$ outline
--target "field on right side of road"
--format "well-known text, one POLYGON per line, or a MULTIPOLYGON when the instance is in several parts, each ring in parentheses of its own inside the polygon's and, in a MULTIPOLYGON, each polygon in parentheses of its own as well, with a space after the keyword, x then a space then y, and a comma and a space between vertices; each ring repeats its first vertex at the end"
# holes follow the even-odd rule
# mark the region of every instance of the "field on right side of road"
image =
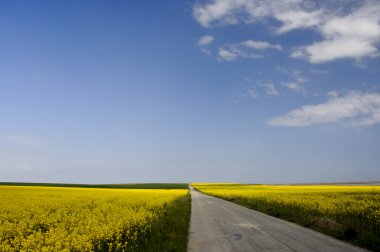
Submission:
POLYGON ((380 251, 380 186, 372 185, 362 185, 358 186, 350 185, 256 185, 212 183, 193 183, 192 186, 203 193, 221 198, 276 217, 290 221, 366 248, 376 251, 380 251))

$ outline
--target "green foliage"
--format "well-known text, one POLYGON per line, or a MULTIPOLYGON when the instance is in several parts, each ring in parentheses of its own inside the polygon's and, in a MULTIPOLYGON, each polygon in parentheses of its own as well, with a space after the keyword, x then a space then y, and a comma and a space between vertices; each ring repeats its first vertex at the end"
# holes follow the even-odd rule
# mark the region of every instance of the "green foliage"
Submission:
POLYGON ((39 183, 17 182, 0 182, 0 187, 1 185, 16 186, 36 186, 59 187, 69 187, 92 188, 100 188, 131 189, 187 189, 189 184, 183 183, 146 183, 124 184, 76 184, 54 183, 39 183))

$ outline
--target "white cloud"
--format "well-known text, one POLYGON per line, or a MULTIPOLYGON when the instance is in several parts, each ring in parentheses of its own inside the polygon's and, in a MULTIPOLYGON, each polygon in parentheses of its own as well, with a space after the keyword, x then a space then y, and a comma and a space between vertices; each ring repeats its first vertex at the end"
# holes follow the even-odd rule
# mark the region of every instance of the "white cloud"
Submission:
POLYGON ((266 17, 295 10, 300 10, 299 5, 303 0, 283 0, 273 1, 251 0, 211 0, 208 4, 202 5, 195 5, 193 12, 195 18, 202 26, 207 27, 218 25, 229 25, 238 23, 244 21, 242 22, 250 23, 266 17))
POLYGON ((205 27, 209 27, 211 22, 215 20, 221 20, 222 23, 227 24, 232 24, 237 23, 237 20, 231 12, 239 5, 237 1, 231 0, 233 1, 223 0, 217 0, 205 6, 197 5, 194 8, 194 16, 201 25, 205 27))
POLYGON ((301 86, 301 84, 297 82, 291 81, 289 82, 283 82, 283 86, 284 86, 289 89, 294 90, 296 92, 301 93, 305 92, 305 88, 301 86))
POLYGON ((276 96, 280 95, 280 93, 277 88, 275 84, 274 84, 270 81, 256 80, 252 80, 248 79, 247 81, 252 82, 254 82, 254 84, 250 86, 250 88, 247 92, 246 96, 248 96, 252 98, 256 98, 260 96, 260 95, 264 93, 265 94, 268 96, 276 96))
POLYGON ((324 23, 320 25, 318 30, 324 38, 324 40, 296 49, 291 56, 295 58, 303 58, 312 63, 321 63, 338 59, 349 58, 361 59, 362 57, 369 56, 377 56, 378 52, 376 44, 380 42, 380 3, 369 2, 353 12, 341 17, 337 16, 328 18, 324 23))
POLYGON ((279 34, 285 33, 296 29, 300 29, 318 26, 321 22, 323 20, 324 14, 322 10, 312 11, 314 12, 308 12, 300 10, 296 11, 289 11, 282 13, 277 13, 275 14, 275 18, 282 22, 284 24, 282 26, 277 29, 276 28, 276 33, 279 34))
POLYGON ((378 51, 375 45, 379 40, 380 30, 380 25, 378 25, 378 31, 371 33, 372 37, 368 37, 366 38, 358 36, 352 36, 343 34, 339 34, 335 37, 329 38, 323 41, 314 43, 314 44, 304 47, 299 48, 290 55, 295 58, 303 58, 307 59, 310 63, 321 63, 338 59, 348 58, 352 58, 359 59, 366 56, 376 56, 378 51))
POLYGON ((305 82, 306 84, 309 80, 307 78, 303 77, 300 71, 293 71, 293 72, 289 74, 291 75, 293 79, 292 81, 285 82, 281 83, 287 88, 296 92, 297 93, 301 93, 305 96, 307 95, 308 91, 305 86, 305 82))
POLYGON ((351 91, 344 95, 339 96, 338 92, 328 92, 328 100, 324 103, 313 105, 308 105, 298 109, 295 109, 282 116, 276 117, 269 120, 268 124, 272 126, 278 126, 299 127, 338 122, 346 120, 350 120, 350 124, 357 126, 372 125, 380 122, 380 93, 367 93, 356 91, 351 91))
POLYGON ((282 47, 278 44, 272 44, 268 42, 262 41, 247 40, 236 44, 232 44, 223 46, 219 48, 219 50, 218 55, 220 59, 228 61, 232 61, 240 57, 241 58, 262 58, 263 56, 255 53, 254 51, 258 51, 256 50, 262 51, 268 49, 275 49, 281 51, 282 47))
POLYGON ((297 93, 302 93, 305 97, 309 92, 306 87, 306 85, 309 81, 309 79, 303 76, 302 72, 298 70, 292 70, 282 66, 277 66, 276 65, 275 70, 280 73, 291 77, 291 79, 287 81, 282 81, 281 84, 284 87, 297 93))
POLYGON ((234 45, 230 45, 228 46, 220 47, 218 53, 219 59, 227 61, 233 61, 237 59, 238 58, 249 58, 253 59, 262 58, 262 56, 249 51, 239 46, 234 45))
POLYGON ((276 96, 280 94, 279 93, 273 83, 266 83, 261 85, 264 87, 267 94, 268 95, 272 96, 276 96))
MULTIPOLYGON (((232 61, 236 59, 242 52, 237 52, 236 50, 232 50, 227 48, 219 48, 218 56, 222 59, 228 61, 232 61)), ((241 57, 244 56, 246 55, 241 55, 241 57)))
POLYGON ((379 55, 377 46, 380 41, 380 1, 362 1, 358 7, 358 2, 350 1, 341 1, 339 8, 329 1, 323 1, 318 4, 310 1, 294 0, 262 1, 263 0, 213 0, 203 5, 196 5, 194 8, 194 17, 202 26, 206 27, 218 25, 229 25, 241 22, 250 23, 261 21, 270 18, 280 21, 280 25, 274 29, 276 35, 287 33, 293 30, 311 28, 320 33, 323 39, 315 42, 309 45, 302 46, 293 51, 290 57, 306 59, 311 63, 321 63, 331 61, 338 59, 350 58, 359 59, 369 56, 373 57, 379 55))
POLYGON ((208 4, 202 5, 195 5, 193 12, 195 18, 199 24, 205 27, 236 24, 240 22, 249 23, 253 23, 269 17, 275 18, 283 24, 276 29, 276 33, 281 34, 295 29, 313 27, 319 25, 325 15, 323 9, 309 10, 308 5, 304 0, 281 0, 273 1, 251 0, 211 0, 208 4))
POLYGON ((276 49, 280 51, 282 50, 282 49, 281 45, 277 44, 270 44, 269 42, 257 41, 252 40, 248 40, 241 43, 240 44, 246 47, 260 50, 271 49, 276 49))
POLYGON ((199 39, 198 44, 200 46, 204 46, 209 44, 213 42, 214 41, 214 37, 210 35, 205 35, 203 36, 199 39))

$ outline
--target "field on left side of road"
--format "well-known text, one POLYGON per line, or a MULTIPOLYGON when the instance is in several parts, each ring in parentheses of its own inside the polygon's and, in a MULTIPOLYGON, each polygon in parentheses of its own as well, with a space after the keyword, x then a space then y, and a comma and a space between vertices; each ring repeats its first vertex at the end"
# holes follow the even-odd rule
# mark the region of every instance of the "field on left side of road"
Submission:
POLYGON ((182 189, 115 189, 24 186, 8 186, 2 185, 0 189, 0 251, 156 251, 186 251, 190 212, 190 196, 188 190, 182 189))

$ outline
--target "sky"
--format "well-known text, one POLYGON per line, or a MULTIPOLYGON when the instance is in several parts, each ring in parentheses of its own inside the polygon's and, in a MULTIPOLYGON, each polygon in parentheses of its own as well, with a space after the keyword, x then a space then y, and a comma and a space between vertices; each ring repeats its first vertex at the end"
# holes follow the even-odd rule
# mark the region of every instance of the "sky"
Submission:
POLYGON ((67 183, 200 182, 286 183, 338 182, 380 180, 380 2, 359 0, 315 1, 303 0, 186 0, 182 1, 114 0, 50 0, 2 0, 0 4, 0 181, 58 182, 67 183))

